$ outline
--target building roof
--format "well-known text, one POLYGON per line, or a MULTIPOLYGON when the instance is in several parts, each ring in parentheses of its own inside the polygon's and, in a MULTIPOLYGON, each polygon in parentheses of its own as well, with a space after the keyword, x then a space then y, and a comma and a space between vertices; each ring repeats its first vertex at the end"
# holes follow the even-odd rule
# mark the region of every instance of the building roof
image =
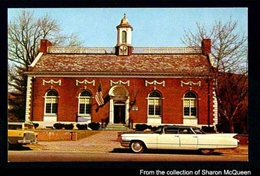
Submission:
MULTIPOLYGON (((69 46, 65 47, 57 46, 53 46, 49 40, 45 39, 41 39, 40 48, 40 52, 31 65, 27 74, 34 75, 58 75, 94 75, 101 76, 105 75, 109 76, 116 75, 139 76, 137 75, 175 76, 175 75, 182 76, 208 76, 210 71, 211 64, 209 61, 208 56, 211 52, 211 43, 210 39, 203 39, 200 47, 137 47, 127 46, 129 50, 127 54, 128 55, 120 56, 119 47, 126 44, 119 39, 116 47, 105 47, 101 48, 97 47, 91 48, 76 46, 69 46)), ((118 29, 127 27, 133 29, 128 20, 125 14, 117 28, 118 32, 125 32, 118 29)), ((118 37, 121 36, 122 33, 118 33, 118 37)))
POLYGON ((75 54, 63 53, 48 53, 42 55, 38 60, 32 67, 29 74, 74 74, 81 74, 104 75, 116 75, 120 74, 125 75, 207 75, 209 71, 210 64, 208 60, 207 56, 200 54, 155 54, 133 54, 129 56, 118 56, 114 54, 91 54, 73 53, 75 54))

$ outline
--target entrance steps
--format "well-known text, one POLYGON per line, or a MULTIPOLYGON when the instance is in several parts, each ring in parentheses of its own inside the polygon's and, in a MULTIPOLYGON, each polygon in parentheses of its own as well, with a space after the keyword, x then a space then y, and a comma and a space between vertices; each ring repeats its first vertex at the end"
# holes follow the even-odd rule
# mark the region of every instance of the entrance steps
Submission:
POLYGON ((109 123, 106 127, 101 130, 119 131, 128 131, 133 130, 131 129, 127 126, 126 126, 123 124, 113 124, 109 123))

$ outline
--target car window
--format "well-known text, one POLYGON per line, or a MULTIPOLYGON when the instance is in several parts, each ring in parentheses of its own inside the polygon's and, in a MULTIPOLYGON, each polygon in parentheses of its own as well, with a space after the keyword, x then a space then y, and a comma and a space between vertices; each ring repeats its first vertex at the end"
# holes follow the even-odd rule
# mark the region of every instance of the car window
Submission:
POLYGON ((189 128, 179 128, 179 134, 194 134, 194 132, 189 128))
POLYGON ((178 134, 178 129, 176 128, 169 127, 165 128, 165 134, 178 134))
POLYGON ((198 128, 193 128, 193 131, 197 134, 205 134, 205 132, 198 128))
POLYGON ((31 124, 24 124, 24 129, 27 130, 33 130, 34 128, 35 127, 31 124))
POLYGON ((162 128, 160 127, 158 128, 153 132, 155 133, 159 133, 159 135, 162 131, 162 128))
POLYGON ((8 127, 8 129, 15 130, 21 130, 22 128, 22 123, 21 125, 17 124, 9 124, 8 127))
POLYGON ((17 130, 34 130, 34 125, 33 124, 23 123, 14 123, 16 124, 11 123, 9 124, 8 125, 8 129, 17 130))

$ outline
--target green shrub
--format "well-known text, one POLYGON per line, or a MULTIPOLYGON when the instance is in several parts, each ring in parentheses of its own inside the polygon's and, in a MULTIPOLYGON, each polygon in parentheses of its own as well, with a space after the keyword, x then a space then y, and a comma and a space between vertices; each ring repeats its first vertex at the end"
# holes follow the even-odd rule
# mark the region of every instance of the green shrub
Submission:
POLYGON ((88 127, 92 129, 93 130, 98 130, 100 127, 100 123, 98 122, 92 122, 88 124, 88 127))
POLYGON ((64 124, 60 123, 56 123, 52 126, 56 129, 62 129, 64 126, 64 124))
POLYGON ((205 132, 212 133, 216 133, 216 130, 215 132, 214 127, 202 126, 202 130, 205 132))
POLYGON ((35 129, 40 125, 37 123, 33 123, 35 129))
POLYGON ((86 124, 76 124, 76 127, 80 130, 87 130, 88 125, 86 124))
POLYGON ((135 127, 136 131, 143 131, 147 129, 151 129, 153 128, 149 125, 145 124, 136 124, 135 127))
POLYGON ((73 129, 74 127, 75 126, 71 123, 72 124, 64 124, 64 128, 67 129, 73 129))

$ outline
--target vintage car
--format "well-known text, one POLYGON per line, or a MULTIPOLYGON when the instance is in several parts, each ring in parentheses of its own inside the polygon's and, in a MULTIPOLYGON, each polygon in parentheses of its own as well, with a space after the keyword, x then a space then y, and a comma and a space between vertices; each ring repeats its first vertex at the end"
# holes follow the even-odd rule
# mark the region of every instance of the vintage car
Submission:
POLYGON ((142 153, 146 149, 162 149, 185 150, 199 150, 203 154, 212 154, 214 151, 214 149, 237 148, 240 141, 233 137, 236 136, 236 133, 206 133, 198 127, 177 125, 162 125, 153 131, 147 132, 143 131, 123 132, 118 132, 118 136, 117 140, 120 142, 121 146, 125 147, 130 148, 132 152, 137 153, 142 153))
POLYGON ((33 143, 37 143, 37 139, 38 135, 34 130, 35 130, 33 123, 27 122, 8 122, 8 150, 11 145, 25 145, 33 143))

